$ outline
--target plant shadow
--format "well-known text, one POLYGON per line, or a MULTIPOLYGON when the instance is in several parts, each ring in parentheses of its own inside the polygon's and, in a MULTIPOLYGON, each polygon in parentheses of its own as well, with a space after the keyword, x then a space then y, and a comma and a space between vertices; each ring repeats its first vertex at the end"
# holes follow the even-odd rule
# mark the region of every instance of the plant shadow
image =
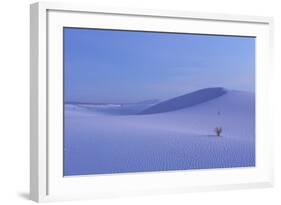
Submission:
POLYGON ((218 136, 216 135, 207 135, 207 137, 220 138, 224 137, 223 136, 223 135, 218 136))

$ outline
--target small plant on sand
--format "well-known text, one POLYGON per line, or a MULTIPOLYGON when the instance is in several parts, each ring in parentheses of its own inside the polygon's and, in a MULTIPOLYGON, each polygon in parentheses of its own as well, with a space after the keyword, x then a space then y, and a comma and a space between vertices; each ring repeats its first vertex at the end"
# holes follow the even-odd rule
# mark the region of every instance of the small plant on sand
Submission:
POLYGON ((222 132, 222 128, 220 127, 216 127, 214 130, 217 136, 220 137, 222 132))

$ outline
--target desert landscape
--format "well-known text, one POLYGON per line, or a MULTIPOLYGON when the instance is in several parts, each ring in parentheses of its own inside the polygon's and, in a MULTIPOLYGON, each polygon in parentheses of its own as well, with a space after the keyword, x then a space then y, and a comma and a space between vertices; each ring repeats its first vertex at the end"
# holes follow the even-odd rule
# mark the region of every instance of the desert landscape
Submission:
POLYGON ((66 102, 64 106, 64 140, 64 161, 64 176, 78 175, 141 172, 218 168, 247 167, 255 166, 255 95, 251 92, 226 89, 221 87, 211 87, 202 89, 172 98, 161 100, 155 99, 132 103, 92 103, 66 102), (220 135, 215 131, 216 127, 221 129, 220 135))

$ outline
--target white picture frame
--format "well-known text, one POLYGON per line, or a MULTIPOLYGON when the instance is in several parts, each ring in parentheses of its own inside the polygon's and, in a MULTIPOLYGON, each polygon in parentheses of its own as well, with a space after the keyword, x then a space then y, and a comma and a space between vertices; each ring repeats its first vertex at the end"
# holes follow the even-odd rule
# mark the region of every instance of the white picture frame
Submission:
POLYGON ((273 74, 272 58, 273 32, 273 19, 269 17, 248 16, 190 12, 180 11, 166 11, 112 8, 100 8, 87 4, 53 3, 40 2, 31 5, 30 20, 30 93, 30 116, 31 120, 30 135, 30 199, 38 202, 47 201, 105 197, 168 193, 245 188, 268 187, 273 186, 273 141, 271 125, 271 113, 266 111, 270 98, 269 94, 271 78, 273 74), (256 59, 256 153, 256 167, 252 168, 216 169, 145 173, 89 176, 63 177, 62 170, 62 124, 61 120, 62 106, 62 30, 64 26, 75 27, 87 27, 136 30, 162 31, 251 36, 257 36, 256 59))

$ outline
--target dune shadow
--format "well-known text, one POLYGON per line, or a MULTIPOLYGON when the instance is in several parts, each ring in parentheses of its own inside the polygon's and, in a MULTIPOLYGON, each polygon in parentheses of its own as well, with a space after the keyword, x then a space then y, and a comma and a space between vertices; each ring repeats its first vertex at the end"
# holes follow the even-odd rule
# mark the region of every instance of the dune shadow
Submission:
POLYGON ((224 88, 220 87, 216 87, 212 88, 207 88, 195 91, 187 94, 172 98, 154 105, 144 110, 139 113, 140 115, 145 114, 151 114, 168 112, 182 109, 194 106, 211 100, 221 96, 227 93, 227 92, 224 88))

